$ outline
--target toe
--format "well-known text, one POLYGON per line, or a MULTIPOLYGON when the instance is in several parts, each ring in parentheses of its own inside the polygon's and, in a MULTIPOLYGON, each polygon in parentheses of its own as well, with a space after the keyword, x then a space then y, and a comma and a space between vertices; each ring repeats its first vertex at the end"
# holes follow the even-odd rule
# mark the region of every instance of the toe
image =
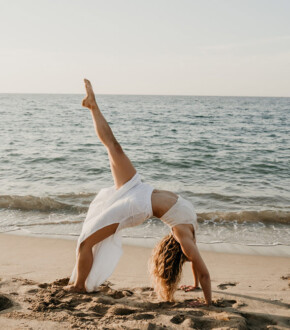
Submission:
POLYGON ((90 81, 88 79, 84 79, 84 80, 86 87, 90 87, 91 88, 92 87, 90 81))

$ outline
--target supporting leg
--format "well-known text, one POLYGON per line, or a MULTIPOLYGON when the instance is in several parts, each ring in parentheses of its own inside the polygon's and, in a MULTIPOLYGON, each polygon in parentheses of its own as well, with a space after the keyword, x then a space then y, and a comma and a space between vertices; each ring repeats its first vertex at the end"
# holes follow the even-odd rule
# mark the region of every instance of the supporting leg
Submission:
POLYGON ((84 241, 80 244, 78 257, 77 264, 77 278, 74 284, 64 287, 65 291, 78 292, 86 292, 85 283, 91 269, 93 262, 93 255, 92 250, 93 246, 108 237, 115 233, 119 224, 120 223, 115 223, 101 229, 97 231, 91 235, 84 241))
POLYGON ((87 97, 83 101, 82 105, 90 109, 92 116, 96 132, 100 140, 104 145, 107 149, 109 157, 111 169, 116 188, 120 188, 123 184, 130 180, 135 174, 136 170, 130 160, 124 152, 119 144, 106 120, 100 110, 95 99, 95 96, 90 82, 85 79, 85 85, 87 93, 87 97))

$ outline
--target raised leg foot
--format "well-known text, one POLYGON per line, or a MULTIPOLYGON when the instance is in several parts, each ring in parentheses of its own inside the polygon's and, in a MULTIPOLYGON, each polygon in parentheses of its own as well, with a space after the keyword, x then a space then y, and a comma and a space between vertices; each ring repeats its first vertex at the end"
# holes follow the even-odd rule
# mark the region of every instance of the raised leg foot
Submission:
POLYGON ((92 86, 89 80, 85 79, 84 79, 86 91, 87 95, 86 98, 84 98, 82 102, 82 106, 86 107, 92 110, 93 108, 97 107, 97 103, 96 102, 95 97, 92 86))

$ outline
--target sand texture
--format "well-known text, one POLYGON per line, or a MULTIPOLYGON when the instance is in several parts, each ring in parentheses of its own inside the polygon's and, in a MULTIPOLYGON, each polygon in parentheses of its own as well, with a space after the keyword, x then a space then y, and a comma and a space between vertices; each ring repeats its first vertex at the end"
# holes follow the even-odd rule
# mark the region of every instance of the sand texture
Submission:
MULTIPOLYGON (((63 290, 63 286, 67 283, 74 260, 74 250, 75 242, 71 241, 33 238, 8 235, 0 235, 0 247, 3 252, 0 257, 1 272, 0 279, 0 329, 173 329, 290 329, 290 315, 289 258, 225 254, 208 252, 202 254, 211 271, 214 306, 193 308, 190 302, 202 300, 203 295, 201 291, 192 292, 176 291, 176 303, 161 302, 151 288, 147 271, 147 261, 151 250, 139 247, 125 246, 121 261, 113 275, 97 292, 84 294, 70 293, 63 290), (45 256, 45 261, 41 262, 40 255, 45 256), (43 281, 45 277, 52 280, 43 281), (65 272, 67 277, 61 277, 65 272)), ((192 284, 189 263, 185 267, 181 284, 192 284)))

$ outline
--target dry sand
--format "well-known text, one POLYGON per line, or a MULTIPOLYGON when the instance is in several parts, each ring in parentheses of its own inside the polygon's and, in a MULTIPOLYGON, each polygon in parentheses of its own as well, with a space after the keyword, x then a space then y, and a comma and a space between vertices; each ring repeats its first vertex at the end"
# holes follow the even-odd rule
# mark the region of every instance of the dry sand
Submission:
MULTIPOLYGON (((289 279, 290 269, 290 258, 284 257, 263 256, 207 252, 201 252, 211 272, 214 306, 195 308, 189 306, 190 302, 202 298, 202 292, 189 292, 177 291, 175 303, 160 302, 151 288, 147 268, 147 261, 150 255, 151 249, 142 247, 124 246, 124 254, 115 272, 105 284, 100 287, 98 292, 87 294, 66 293, 62 288, 67 282, 75 262, 75 241, 0 234, 0 329, 166 329, 290 329, 289 311, 290 295, 289 279)), ((192 279, 189 264, 186 263, 181 284, 192 284, 192 279)))

